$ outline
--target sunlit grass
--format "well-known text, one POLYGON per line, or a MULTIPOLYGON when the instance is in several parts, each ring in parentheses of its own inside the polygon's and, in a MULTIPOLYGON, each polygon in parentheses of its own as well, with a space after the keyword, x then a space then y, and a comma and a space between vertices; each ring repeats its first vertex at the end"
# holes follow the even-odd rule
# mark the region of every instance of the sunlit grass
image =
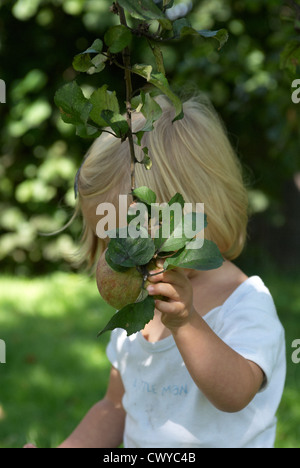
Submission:
MULTIPOLYGON (((6 342, 6 364, 0 364, 0 448, 9 447, 20 447, 28 441, 36 442, 39 447, 55 447, 69 434, 91 406, 103 396, 106 390, 110 365, 105 354, 109 333, 98 339, 96 334, 107 322, 114 311, 100 299, 94 280, 84 276, 60 273, 42 278, 29 279, 0 277, 0 338, 6 342)), ((299 276, 283 275, 271 271, 261 275, 266 284, 270 289, 286 332, 288 370, 285 391, 278 413, 277 447, 293 448, 300 446, 300 366, 293 363, 291 359, 292 350, 291 344, 294 339, 300 338, 300 315, 299 276)))
POLYGON ((114 311, 100 299, 94 280, 78 275, 57 274, 40 279, 0 278, 0 338, 6 342, 6 364, 0 364, 0 447, 20 447, 27 441, 32 440, 42 447, 54 446, 66 437, 93 403, 104 396, 110 366, 106 357, 105 350, 109 334, 97 340, 97 333, 106 323, 114 311))

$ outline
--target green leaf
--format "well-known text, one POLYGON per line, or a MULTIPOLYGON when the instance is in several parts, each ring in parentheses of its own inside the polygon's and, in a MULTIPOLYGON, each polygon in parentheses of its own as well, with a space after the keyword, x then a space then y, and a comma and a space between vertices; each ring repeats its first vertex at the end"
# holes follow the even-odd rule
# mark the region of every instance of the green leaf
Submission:
POLYGON ((113 54, 120 52, 126 47, 130 44, 132 36, 130 30, 126 26, 122 25, 113 26, 109 28, 104 37, 105 42, 109 48, 109 51, 113 54))
POLYGON ((177 267, 182 268, 192 269, 204 271, 218 268, 222 265, 224 261, 222 256, 217 246, 214 242, 208 240, 204 240, 203 248, 197 249, 188 249, 186 248, 182 251, 169 258, 167 258, 164 264, 164 269, 169 270, 177 267))
POLYGON ((115 330, 113 329, 117 328, 121 328, 127 330, 127 337, 145 328, 145 325, 154 318, 155 302, 153 296, 147 296, 143 301, 128 305, 123 308, 115 314, 105 327, 104 329, 99 332, 98 337, 107 331, 115 330))
POLYGON ((116 96, 116 91, 112 92, 108 91, 108 85, 104 85, 94 92, 90 98, 90 102, 92 103, 93 107, 90 113, 90 117, 95 123, 101 127, 107 126, 107 121, 102 118, 101 115, 102 111, 107 110, 111 111, 115 114, 119 114, 120 110, 118 100, 116 96))
POLYGON ((141 131, 144 132, 152 131, 154 127, 153 124, 160 118, 162 114, 162 110, 159 104, 153 99, 149 93, 145 94, 141 93, 143 105, 141 109, 141 113, 143 114, 146 119, 146 122, 141 131))
POLYGON ((76 127, 76 135, 82 138, 96 138, 101 135, 101 130, 98 128, 89 124, 78 124, 76 127))
POLYGON ((212 38, 216 39, 219 43, 219 50, 223 47, 228 40, 229 36, 229 35, 226 29, 220 29, 222 30, 212 31, 204 30, 198 31, 198 34, 203 37, 206 38, 212 38))
POLYGON ((109 110, 103 110, 101 113, 101 117, 104 121, 107 126, 111 127, 114 132, 118 138, 125 138, 129 130, 129 127, 126 118, 120 114, 113 112, 115 111, 109 110))
POLYGON ((169 8, 173 7, 174 4, 174 0, 163 0, 163 8, 169 9, 169 8))
POLYGON ((146 170, 151 170, 152 166, 152 162, 150 157, 146 153, 148 152, 148 148, 145 147, 142 149, 145 154, 145 155, 142 161, 141 160, 141 164, 143 164, 146 170))
POLYGON ((190 35, 200 36, 206 38, 212 38, 216 39, 219 43, 220 47, 218 48, 222 48, 227 41, 229 36, 227 30, 223 29, 215 31, 205 30, 197 30, 192 27, 189 21, 185 18, 182 18, 174 21, 173 26, 174 38, 180 38, 185 36, 190 35))
POLYGON ((155 73, 157 74, 152 73, 152 66, 148 65, 137 64, 132 67, 132 72, 144 78, 149 82, 159 89, 169 98, 173 105, 175 109, 175 117, 172 122, 184 118, 183 109, 183 105, 179 97, 174 94, 171 89, 168 82, 167 78, 161 73, 155 73))
POLYGON ((97 39, 93 42, 92 46, 87 49, 83 54, 92 54, 90 53, 98 54, 102 52, 103 48, 103 43, 101 39, 97 39))
POLYGON ((206 222, 202 223, 203 217, 203 213, 188 213, 182 216, 182 222, 177 225, 174 229, 169 238, 165 240, 159 248, 159 252, 166 252, 175 251, 180 249, 185 246, 188 241, 189 241, 205 227, 205 223, 206 222), (192 223, 192 226, 199 226, 197 230, 194 235, 191 232, 190 236, 183 227, 188 223, 192 223))
POLYGON ((105 257, 106 261, 110 267, 114 270, 118 272, 124 272, 128 270, 130 268, 128 267, 123 267, 114 263, 111 259, 110 255, 109 254, 109 250, 107 249, 105 253, 105 257))
POLYGON ((75 81, 74 81, 65 85, 56 92, 54 99, 55 103, 60 110, 63 121, 70 124, 79 125, 86 124, 90 113, 92 109, 92 105, 85 97, 81 89, 75 81))
POLYGON ((156 202, 156 195, 152 190, 145 186, 144 186, 134 189, 131 195, 134 195, 140 202, 145 203, 149 205, 156 202))
POLYGON ((156 62, 157 71, 165 76, 166 76, 165 68, 164 63, 164 59, 162 51, 159 45, 158 44, 154 44, 150 46, 156 62))
MULTIPOLYGON (((161 225, 158 232, 158 236, 154 238, 154 242, 156 250, 159 251, 161 247, 168 238, 169 237, 163 237, 163 228, 166 224, 166 215, 168 215, 168 224, 170 228, 169 233, 171 236, 177 224, 177 220, 175 218, 175 214, 173 210, 170 210, 170 207, 174 204, 180 204, 182 210, 183 210, 185 201, 180 193, 176 193, 171 199, 166 206, 159 209, 157 206, 157 212, 155 216, 161 225), (161 223, 165 223, 162 225, 161 223)), ((153 214, 155 211, 155 207, 153 207, 153 214)))
MULTIPOLYGON (((109 241, 108 249, 111 260, 116 264, 125 267, 131 267, 141 265, 146 265, 153 258, 155 251, 154 241, 149 237, 142 237, 134 238, 129 236, 128 226, 125 228, 116 230, 119 237, 113 238, 109 241), (121 231, 124 237, 120 237, 121 231)), ((142 230, 144 235, 149 235, 144 227, 142 230)))
POLYGON ((99 73, 104 70, 106 61, 108 60, 108 57, 103 55, 104 54, 97 54, 91 61, 91 66, 87 71, 88 74, 92 75, 96 73, 99 73))
POLYGON ((295 75, 297 71, 297 68, 300 64, 300 41, 298 38, 287 43, 285 47, 280 56, 280 68, 282 69, 286 69, 293 75, 295 75))
POLYGON ((167 19, 163 13, 156 5, 153 0, 118 0, 119 5, 129 12, 132 17, 143 20, 156 20, 163 19, 161 20, 167 19))
POLYGON ((96 39, 93 43, 91 47, 90 47, 85 51, 75 56, 73 62, 73 67, 76 71, 83 72, 88 72, 92 69, 99 71, 102 71, 105 66, 104 63, 107 59, 104 55, 101 54, 103 47, 103 43, 100 39, 96 39), (91 54, 98 54, 92 60, 91 54))

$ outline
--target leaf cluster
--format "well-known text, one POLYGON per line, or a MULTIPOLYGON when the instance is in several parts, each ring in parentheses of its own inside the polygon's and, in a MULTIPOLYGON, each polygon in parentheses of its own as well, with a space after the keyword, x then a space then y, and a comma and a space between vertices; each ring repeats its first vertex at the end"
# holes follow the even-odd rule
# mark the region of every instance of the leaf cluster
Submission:
POLYGON ((202 215, 195 212, 184 214, 184 208, 185 202, 181 194, 177 193, 159 213, 150 211, 151 207, 156 203, 156 194, 147 187, 138 187, 133 194, 139 203, 143 203, 148 207, 148 229, 151 224, 153 213, 159 222, 158 235, 153 238, 149 237, 149 230, 143 226, 139 226, 141 236, 135 239, 129 235, 130 224, 135 220, 128 217, 128 226, 124 228, 119 228, 110 233, 111 237, 106 254, 106 259, 111 268, 117 271, 126 271, 133 267, 137 268, 144 278, 140 294, 136 302, 126 306, 117 312, 99 334, 99 336, 106 331, 116 328, 124 328, 129 335, 143 329, 148 322, 153 319, 155 306, 153 298, 148 296, 148 292, 144 288, 144 284, 149 275, 149 268, 153 268, 153 260, 164 259, 164 268, 159 272, 180 268, 200 270, 209 270, 219 268, 223 262, 223 258, 216 244, 206 239, 201 248, 191 248, 191 243, 196 241, 197 234, 208 225, 205 217, 204 225, 196 222, 196 218, 202 215), (196 228, 196 234, 186 234, 182 227, 188 222, 192 223, 196 228), (174 215, 174 211, 171 211, 175 204, 180 205, 182 215, 179 221, 174 215), (170 214, 166 222, 162 223, 164 216, 164 208, 170 214), (165 238, 163 229, 167 228, 166 223, 170 234, 165 238))
MULTIPOLYGON (((172 90, 165 73, 163 55, 160 46, 162 42, 179 40, 186 35, 198 36, 200 38, 215 38, 221 48, 228 39, 228 32, 223 29, 217 31, 197 30, 193 28, 187 18, 181 18, 172 22, 166 15, 166 11, 173 6, 174 0, 162 1, 157 4, 152 0, 121 0, 113 4, 113 12, 119 14, 121 7, 134 22, 134 28, 124 24, 111 26, 104 35, 104 40, 97 38, 88 49, 76 55, 73 61, 73 68, 78 72, 83 72, 92 75, 102 72, 108 64, 114 64, 126 70, 126 65, 119 60, 119 54, 130 53, 130 46, 143 35, 147 40, 155 59, 156 69, 147 64, 135 64, 130 66, 129 73, 144 78, 146 84, 167 96, 175 107, 175 116, 174 121, 183 118, 182 102, 172 90), (155 33, 149 32, 156 24, 158 29, 155 33)), ((86 97, 76 80, 60 88, 55 95, 55 102, 59 109, 64 122, 75 126, 77 135, 83 138, 97 138, 104 131, 112 133, 115 137, 125 141, 131 132, 130 125, 126 116, 120 114, 120 105, 116 92, 110 90, 108 85, 104 84, 92 94, 90 98, 86 97)), ((147 121, 144 128, 136 134, 135 143, 141 146, 141 140, 144 133, 153 129, 153 125, 159 118, 162 112, 158 103, 153 99, 151 91, 146 93, 142 89, 138 96, 130 96, 130 106, 133 111, 141 111, 147 121)), ((151 162, 147 148, 143 148, 145 158, 141 163, 145 165, 146 169, 151 169, 151 162)))

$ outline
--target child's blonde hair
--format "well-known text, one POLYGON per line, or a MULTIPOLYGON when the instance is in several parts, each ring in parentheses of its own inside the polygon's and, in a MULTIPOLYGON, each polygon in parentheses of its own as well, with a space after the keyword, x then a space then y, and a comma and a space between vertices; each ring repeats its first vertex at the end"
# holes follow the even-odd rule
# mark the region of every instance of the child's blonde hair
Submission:
MULTIPOLYGON (((192 98, 183 103, 184 119, 172 122, 175 116, 173 105, 164 97, 160 96, 156 98, 163 110, 162 116, 154 125, 154 130, 143 135, 142 147, 148 147, 153 169, 147 171, 142 164, 136 164, 136 186, 149 186, 156 194, 158 203, 167 202, 179 191, 187 203, 204 203, 208 226, 205 230, 205 237, 214 241, 226 259, 232 260, 238 257, 245 245, 248 217, 248 202, 247 191, 243 182, 241 165, 230 143, 223 125, 211 104, 203 97, 192 98)), ((123 142, 104 132, 93 144, 81 169, 79 179, 79 203, 111 201, 117 208, 119 194, 130 194, 131 188, 129 142, 123 142)), ((108 244, 99 239, 88 224, 84 223, 82 241, 84 254, 92 265, 108 244)), ((145 119, 140 113, 133 117, 133 131, 138 131, 145 124, 145 119)), ((141 161, 144 155, 140 147, 135 146, 137 159, 141 161)))

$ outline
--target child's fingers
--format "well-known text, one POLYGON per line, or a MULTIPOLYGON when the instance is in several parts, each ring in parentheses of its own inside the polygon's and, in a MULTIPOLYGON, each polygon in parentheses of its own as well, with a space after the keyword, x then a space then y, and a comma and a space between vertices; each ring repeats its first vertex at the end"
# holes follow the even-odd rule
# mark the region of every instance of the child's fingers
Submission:
POLYGON ((180 286, 181 285, 182 287, 182 282, 185 277, 184 276, 178 269, 173 269, 175 270, 163 271, 160 273, 153 276, 151 276, 151 273, 157 273, 156 271, 150 272, 150 276, 148 276, 149 281, 153 282, 154 283, 163 282, 175 284, 180 286))
POLYGON ((179 296, 177 291, 175 287, 171 284, 169 283, 156 283, 158 284, 149 285, 147 288, 149 295, 160 295, 175 300, 179 300, 179 296))
POLYGON ((175 301, 176 302, 168 302, 160 300, 155 300, 155 307, 163 314, 171 314, 174 316, 175 316, 181 312, 181 308, 180 304, 175 301))

